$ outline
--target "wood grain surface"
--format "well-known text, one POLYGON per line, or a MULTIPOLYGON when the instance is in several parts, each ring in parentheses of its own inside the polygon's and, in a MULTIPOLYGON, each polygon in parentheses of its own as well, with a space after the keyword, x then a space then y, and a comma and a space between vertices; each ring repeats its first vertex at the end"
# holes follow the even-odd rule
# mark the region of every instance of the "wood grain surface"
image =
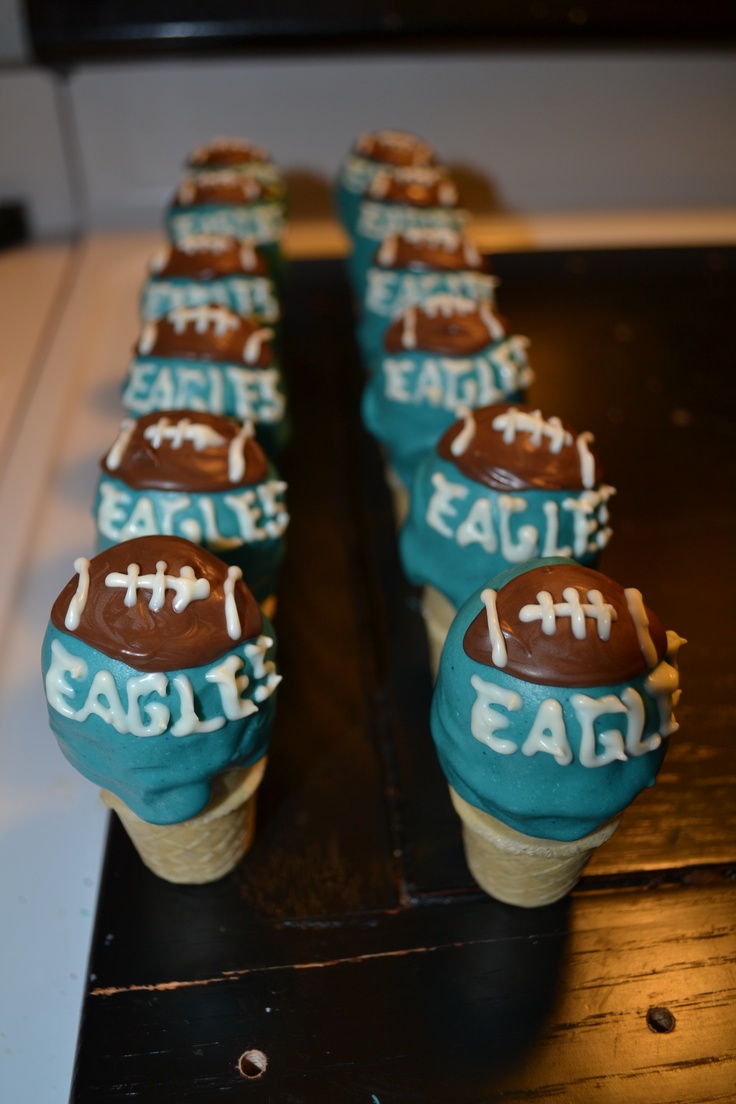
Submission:
POLYGON ((260 794, 256 845, 236 873, 208 887, 168 886, 143 869, 117 822, 111 825, 72 1094, 75 1102, 249 1100, 283 1104, 524 1101, 676 1104, 734 1100, 736 1082, 736 801, 734 748, 734 433, 736 258, 733 252, 695 249, 507 256, 495 259, 500 302, 515 331, 530 334, 536 378, 530 399, 595 434, 609 479, 619 490, 611 508, 616 534, 601 566, 618 581, 641 588, 649 604, 684 637, 681 721, 656 786, 633 803, 613 839, 594 857, 575 893, 556 905, 530 912, 499 904, 478 891, 464 863, 459 830, 428 732, 430 681, 417 595, 402 578, 380 456, 359 423, 360 366, 353 340, 350 302, 339 261, 294 263, 287 301, 286 350, 295 433, 282 461, 293 518, 276 622, 284 680, 269 768, 260 794), (266 1055, 265 1072, 252 1064, 238 1062, 249 1049, 266 1055))

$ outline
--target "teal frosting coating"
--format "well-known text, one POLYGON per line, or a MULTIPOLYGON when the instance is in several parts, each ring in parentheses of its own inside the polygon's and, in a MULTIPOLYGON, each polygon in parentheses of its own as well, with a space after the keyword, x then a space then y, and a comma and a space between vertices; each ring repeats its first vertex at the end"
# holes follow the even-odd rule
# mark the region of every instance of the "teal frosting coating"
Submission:
MULTIPOLYGON (((181 715, 180 699, 172 681, 177 674, 184 674, 191 682, 197 716, 204 721, 223 715, 218 687, 204 678, 213 665, 166 673, 167 692, 141 695, 136 710, 144 720, 149 710, 170 709, 170 721, 162 734, 141 736, 121 732, 94 713, 82 721, 64 715, 49 704, 49 722, 65 757, 85 778, 117 794, 138 816, 154 824, 173 824, 199 814, 209 799, 211 778, 230 767, 248 767, 267 753, 275 708, 275 693, 258 702, 258 711, 241 720, 228 721, 215 731, 176 736, 170 731, 181 715)), ((95 676, 103 670, 111 673, 123 708, 128 710, 127 682, 141 673, 93 648, 71 634, 60 632, 50 623, 42 647, 42 670, 45 681, 52 660, 52 643, 57 640, 69 654, 85 663, 88 671, 80 680, 69 674, 66 679, 70 692, 66 700, 73 711, 81 711, 95 676)), ((265 679, 254 677, 253 667, 242 644, 230 652, 245 661, 238 674, 248 676, 249 683, 241 698, 253 699, 265 679)), ((264 616, 262 633, 275 642, 274 630, 264 616)), ((265 655, 266 662, 273 661, 276 647, 273 642, 265 655)))
POLYGON ((352 154, 346 159, 342 166, 335 185, 333 194, 335 209, 339 220, 350 236, 354 235, 359 216, 361 200, 377 175, 388 168, 387 164, 352 154))
POLYGON ((490 274, 473 271, 413 271, 406 269, 388 269, 372 264, 367 272, 365 297, 357 334, 364 365, 369 371, 373 371, 377 362, 384 353, 383 338, 387 328, 396 317, 408 308, 419 304, 431 295, 448 294, 479 302, 493 303, 495 298, 495 280, 490 274))
POLYGON ((347 259, 348 273, 356 300, 360 305, 365 301, 368 269, 372 266, 376 251, 385 237, 415 228, 420 229, 445 228, 460 233, 467 218, 466 212, 458 208, 436 206, 423 207, 364 199, 360 202, 359 217, 352 236, 352 250, 347 259))
POLYGON ((280 315, 278 296, 274 281, 269 276, 237 274, 206 280, 198 280, 187 277, 149 277, 143 285, 140 302, 141 317, 144 322, 157 320, 176 308, 209 305, 225 306, 246 317, 252 316, 274 325, 278 323, 280 315))
MULTIPOLYGON (((577 689, 530 683, 470 659, 462 647, 467 628, 484 607, 480 597, 482 586, 463 604, 451 626, 443 650, 431 708, 431 729, 442 768, 449 783, 466 801, 526 835, 555 840, 574 840, 585 836, 623 811, 643 788, 653 785, 667 749, 667 740, 645 754, 592 767, 583 766, 579 759, 581 729, 570 700, 576 693, 595 698, 620 694, 629 686, 642 696, 646 714, 644 737, 657 733, 661 719, 656 701, 646 689, 646 673, 624 684, 577 689), (493 706, 509 722, 497 735, 516 744, 518 751, 500 755, 471 734, 471 713, 477 694, 470 681, 473 676, 520 695, 524 705, 517 712, 493 706), (527 757, 520 749, 531 728, 541 702, 553 697, 560 703, 573 759, 568 765, 560 765, 553 755, 542 752, 527 757)), ((498 591, 509 579, 542 563, 571 562, 560 557, 510 568, 484 584, 498 591)), ((626 734, 626 716, 613 712, 595 720, 596 733, 613 729, 626 734)))
POLYGON ((193 359, 136 355, 130 363, 122 388, 122 403, 131 414, 138 416, 158 410, 182 409, 197 410, 234 417, 241 421, 253 421, 257 440, 270 457, 275 457, 289 436, 289 423, 286 414, 287 393, 283 373, 277 364, 269 368, 246 368, 241 366, 193 359))
POLYGON ((462 358, 444 357, 420 351, 406 351, 396 354, 384 354, 375 373, 367 381, 362 398, 362 416, 366 428, 384 444, 393 467, 402 483, 409 488, 419 462, 437 442, 445 430, 457 420, 461 410, 503 401, 523 401, 525 388, 533 377, 527 361, 525 339, 512 336, 490 344, 478 353, 462 358))
MULTIPOLYGON (((520 561, 507 558, 500 528, 499 499, 504 493, 470 479, 453 464, 442 458, 432 447, 418 466, 411 488, 409 513, 399 535, 400 554, 405 573, 414 586, 431 585, 439 590, 457 607, 479 586, 492 576, 520 561), (489 552, 478 540, 462 545, 458 539, 458 530, 476 504, 484 500, 489 503, 496 549, 489 552), (455 487, 451 503, 431 525, 428 519, 428 507, 435 493, 434 479, 444 479, 455 487)), ((524 561, 545 555, 544 542, 547 526, 544 504, 556 503, 559 522, 555 553, 565 556, 574 555, 575 561, 594 568, 600 555, 595 536, 602 535, 607 515, 604 504, 602 519, 598 510, 588 516, 587 548, 579 554, 575 551, 576 537, 573 512, 564 506, 564 502, 589 497, 596 491, 568 490, 544 490, 532 488, 510 492, 515 498, 524 500, 527 509, 512 514, 509 521, 512 555, 520 556, 520 529, 531 526, 537 533, 536 543, 522 556, 524 561)))
POLYGON ((285 507, 282 491, 276 497, 268 494, 259 495, 259 488, 278 479, 273 465, 269 465, 268 477, 264 482, 221 492, 198 493, 181 490, 135 489, 103 472, 98 482, 93 513, 98 531, 98 551, 103 551, 126 540, 145 535, 162 534, 184 537, 206 547, 226 562, 240 567, 246 584, 259 602, 274 594, 285 549, 283 532, 285 507), (227 500, 247 496, 250 518, 249 531, 244 531, 236 511, 227 500), (216 533, 202 511, 201 501, 205 496, 211 502, 216 533), (222 547, 221 540, 239 540, 237 547, 222 547), (182 508, 181 503, 187 499, 190 503, 182 508), (280 517, 273 513, 274 504, 280 517))

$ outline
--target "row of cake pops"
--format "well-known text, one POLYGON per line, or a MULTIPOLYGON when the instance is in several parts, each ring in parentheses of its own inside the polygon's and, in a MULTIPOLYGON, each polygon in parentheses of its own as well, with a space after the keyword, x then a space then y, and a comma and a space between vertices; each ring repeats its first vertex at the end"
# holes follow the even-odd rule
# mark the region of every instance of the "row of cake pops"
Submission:
POLYGON ((457 188, 427 143, 405 132, 381 131, 362 135, 341 168, 335 193, 337 209, 352 244, 347 264, 357 315, 356 335, 367 375, 362 401, 363 422, 384 449, 387 479, 393 493, 403 567, 412 583, 425 587, 423 606, 435 671, 446 632, 458 608, 477 586, 504 568, 542 556, 571 556, 587 566, 595 564, 610 535, 608 503, 615 489, 603 482, 591 435, 523 403, 533 376, 527 357, 528 339, 512 332, 497 311, 497 283, 485 259, 463 232, 468 215, 459 205, 457 188))
POLYGON ((289 433, 286 386, 280 361, 281 293, 283 266, 281 242, 285 226, 286 188, 282 177, 266 151, 242 139, 218 138, 191 153, 174 199, 164 215, 168 241, 154 254, 141 293, 141 332, 122 387, 122 402, 128 414, 102 463, 94 510, 100 549, 140 536, 156 534, 183 536, 242 569, 245 581, 270 617, 275 611, 277 580, 289 518, 285 500, 286 485, 277 472, 278 455, 289 433))

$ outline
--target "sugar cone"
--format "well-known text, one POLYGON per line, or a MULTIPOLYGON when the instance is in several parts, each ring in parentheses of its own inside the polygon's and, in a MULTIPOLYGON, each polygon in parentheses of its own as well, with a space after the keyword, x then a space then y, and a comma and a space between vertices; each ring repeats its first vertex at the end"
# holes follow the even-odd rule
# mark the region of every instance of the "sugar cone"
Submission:
POLYGON ((400 479, 390 463, 386 462, 384 469, 385 480, 390 492, 395 525, 398 530, 406 519, 409 509, 409 490, 400 479))
POLYGON ((436 680, 442 651, 445 639, 457 611, 450 601, 438 590, 431 586, 424 586, 421 607, 427 633, 430 657, 430 667, 433 679, 436 680))
POLYGON ((216 880, 232 870, 251 846, 255 828, 256 791, 263 777, 267 760, 266 755, 246 769, 233 768, 213 778, 211 797, 206 807, 197 815, 179 823, 168 825, 151 824, 139 817, 116 795, 103 789, 101 795, 103 802, 117 813, 143 862, 151 871, 170 883, 201 884, 216 880))
POLYGON ((466 860, 471 873, 482 889, 490 895, 506 903, 529 908, 549 904, 562 898, 574 887, 593 851, 610 837, 619 825, 619 818, 611 820, 589 835, 574 841, 559 841, 532 837, 516 831, 494 817, 469 804, 450 785, 450 795, 456 811, 461 818, 466 860))

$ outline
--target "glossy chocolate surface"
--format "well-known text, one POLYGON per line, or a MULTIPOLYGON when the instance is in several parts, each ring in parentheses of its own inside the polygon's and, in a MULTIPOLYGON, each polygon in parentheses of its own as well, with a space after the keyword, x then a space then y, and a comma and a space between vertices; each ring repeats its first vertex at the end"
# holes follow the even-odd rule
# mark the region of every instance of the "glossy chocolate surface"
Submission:
POLYGON ((188 164, 193 167, 204 168, 233 166, 251 162, 266 162, 270 160, 270 155, 265 148, 254 145, 247 139, 222 137, 213 139, 210 143, 197 147, 190 156, 188 164))
MULTIPOLYGON (((143 672, 179 670, 213 663, 241 643, 258 636, 262 628, 261 612, 255 599, 241 578, 234 583, 234 595, 241 631, 235 640, 227 632, 225 582, 228 576, 228 565, 205 549, 181 538, 165 536, 148 536, 120 543, 90 560, 89 596, 73 636, 113 658, 143 672), (210 584, 209 597, 193 600, 178 613, 174 609, 175 590, 167 587, 163 606, 157 610, 151 609, 151 588, 138 587, 134 605, 126 605, 126 587, 105 584, 109 573, 127 574, 130 564, 137 564, 141 575, 155 575, 159 561, 166 564, 166 574, 179 577, 185 568, 192 569, 196 578, 205 578, 210 584)), ((76 574, 63 589, 52 607, 51 620, 57 629, 66 633, 65 618, 80 579, 76 574)))
POLYGON ((207 280, 239 274, 264 276, 268 274, 268 265, 261 251, 255 247, 231 237, 201 234, 180 240, 177 244, 164 247, 153 259, 150 266, 151 274, 158 278, 190 278, 194 280, 207 280))
POLYGON ((417 229, 398 235, 392 235, 384 240, 376 253, 375 262, 379 267, 390 269, 406 269, 412 271, 465 271, 490 272, 490 266, 467 239, 449 229, 417 229))
POLYGON ((367 198, 393 204, 399 204, 417 207, 442 207, 455 208, 458 203, 457 188, 444 172, 428 167, 417 167, 398 168, 391 172, 379 172, 371 183, 366 193, 367 198))
MULTIPOLYGON (((559 423, 568 436, 557 451, 550 436, 541 435, 537 438, 532 431, 517 430, 509 442, 504 441, 504 428, 494 428, 494 421, 509 411, 519 411, 534 414, 536 409, 530 405, 515 403, 499 403, 474 410, 471 415, 475 431, 462 452, 454 452, 462 442, 458 441, 465 428, 465 422, 461 420, 452 425, 442 436, 437 446, 438 455, 453 464, 468 478, 498 491, 582 489, 586 486, 583 480, 580 454, 575 444, 579 432, 567 422, 559 423)), ((595 484, 602 481, 604 474, 595 456, 595 484)))
POLYGON ((273 189, 255 177, 246 173, 224 169, 199 177, 188 177, 181 184, 176 194, 173 206, 177 208, 185 208, 212 205, 242 205, 275 198, 275 193, 273 189))
POLYGON ((223 306, 177 307, 161 319, 147 323, 143 330, 136 350, 139 355, 159 357, 176 357, 206 361, 236 363, 253 367, 269 367, 272 361, 271 343, 274 332, 254 318, 246 318, 223 306))
POLYGON ((268 469, 268 461, 261 447, 252 436, 248 436, 242 448, 244 463, 242 475, 232 479, 229 455, 231 444, 242 432, 242 425, 235 419, 203 412, 187 410, 153 412, 138 419, 118 464, 111 459, 112 449, 99 463, 104 472, 137 490, 190 491, 197 493, 214 493, 255 484, 265 479, 268 469), (203 440, 198 440, 197 431, 201 427, 203 440), (195 432, 187 432, 191 426, 195 432))
MULTIPOLYGON (((528 570, 512 579, 499 589, 496 598, 497 614, 509 658, 502 672, 530 682, 545 685, 571 687, 613 686, 647 672, 652 667, 644 658, 622 586, 598 572, 577 564, 550 564, 528 570), (580 603, 588 603, 588 591, 598 590, 615 611, 609 639, 601 639, 593 619, 586 618, 586 632, 583 639, 576 638, 572 631, 573 618, 569 616, 557 616, 554 634, 548 635, 542 631, 541 620, 521 621, 518 614, 524 606, 536 604, 538 594, 543 591, 549 593, 554 603, 566 603, 562 592, 571 587, 580 595, 580 603)), ((465 633, 464 649, 470 659, 494 668, 486 609, 482 608, 465 633)), ((667 644, 665 631, 658 617, 645 606, 649 622, 649 631, 659 660, 665 654, 667 644)))
POLYGON ((457 356, 471 355, 480 351, 498 338, 492 336, 489 319, 502 326, 496 314, 486 305, 479 306, 466 301, 456 302, 450 297, 443 297, 441 301, 431 301, 415 308, 410 308, 387 328, 384 338, 384 346, 387 352, 397 354, 413 349, 444 355, 457 356))
POLYGON ((434 159, 433 147, 414 135, 405 132, 389 130, 383 130, 362 135, 356 141, 355 152, 359 155, 378 162, 400 166, 419 166, 432 164, 434 159))

